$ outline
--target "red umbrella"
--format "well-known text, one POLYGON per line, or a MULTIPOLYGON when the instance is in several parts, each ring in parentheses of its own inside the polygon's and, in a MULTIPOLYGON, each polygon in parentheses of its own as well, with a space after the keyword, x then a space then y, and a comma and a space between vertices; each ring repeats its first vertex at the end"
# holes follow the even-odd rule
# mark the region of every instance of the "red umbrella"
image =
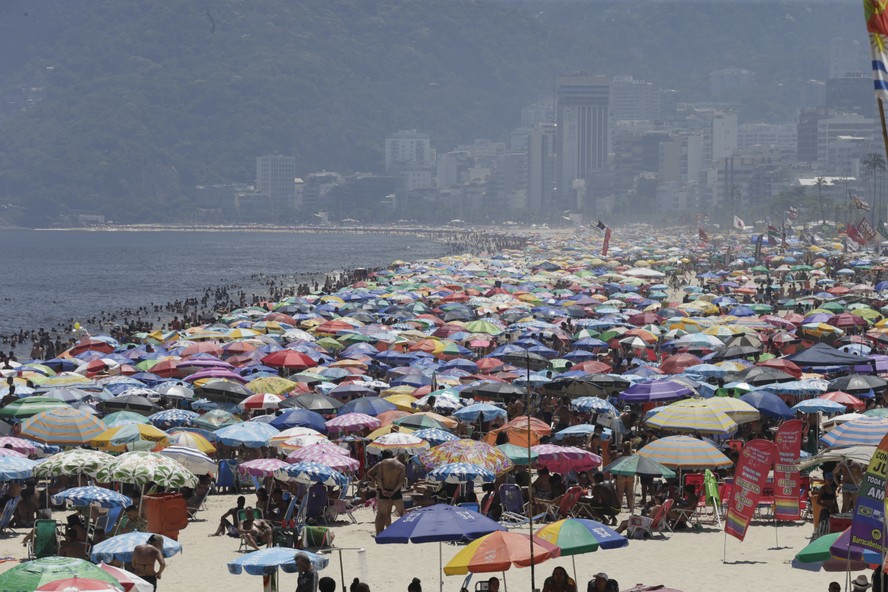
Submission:
POLYGON ((640 313, 633 315, 628 318, 628 322, 637 326, 641 326, 651 324, 662 324, 663 318, 658 315, 648 312, 650 313, 640 313))
POLYGON ((590 360, 574 365, 570 370, 579 370, 591 374, 602 374, 611 372, 612 369, 610 365, 596 360, 590 360))
POLYGON ((76 576, 72 578, 62 579, 46 583, 35 589, 35 592, 104 592, 120 592, 116 586, 106 581, 87 578, 81 578, 76 576))
POLYGON ((318 364, 312 358, 303 353, 288 349, 284 349, 269 354, 262 358, 262 363, 269 366, 300 370, 316 366, 318 364))
POLYGON ((283 313, 277 312, 273 312, 266 315, 262 320, 269 321, 275 321, 280 323, 284 323, 295 326, 298 325, 298 321, 291 316, 283 313))
POLYGON ((852 395, 841 391, 834 391, 823 394, 817 398, 833 401, 851 408, 856 411, 863 411, 867 405, 863 401, 852 395))
POLYGON ((667 374, 680 374, 689 367, 701 364, 702 360, 697 356, 687 353, 679 353, 665 358, 659 367, 661 371, 667 374))
POLYGON ((76 342, 68 351, 71 357, 86 351, 97 351, 103 353, 112 353, 114 349, 112 345, 105 341, 93 338, 85 338, 76 342))
POLYGON ((181 352, 181 357, 186 357, 202 353, 206 353, 216 357, 222 356, 223 350, 222 348, 217 342, 208 341, 206 342, 201 342, 190 345, 181 352))
POLYGON ((868 322, 864 318, 854 314, 845 312, 835 315, 827 320, 827 324, 840 328, 864 327, 868 326, 868 322))
POLYGON ((791 375, 797 379, 801 378, 802 371, 796 364, 784 358, 774 358, 769 360, 758 363, 757 365, 760 366, 772 368, 785 372, 787 374, 791 375))

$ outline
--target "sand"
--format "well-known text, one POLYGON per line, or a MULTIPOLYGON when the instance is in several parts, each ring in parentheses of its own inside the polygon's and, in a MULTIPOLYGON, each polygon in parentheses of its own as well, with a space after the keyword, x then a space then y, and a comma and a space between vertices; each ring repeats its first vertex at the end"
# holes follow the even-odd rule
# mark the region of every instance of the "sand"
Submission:
MULTIPOLYGON (((804 571, 790 567, 791 558, 807 544, 813 529, 810 523, 785 524, 776 529, 772 523, 754 522, 743 543, 727 538, 727 563, 721 563, 725 541, 724 532, 714 524, 704 526, 702 531, 682 531, 669 535, 669 539, 634 540, 625 548, 575 556, 579 592, 584 592, 587 581, 597 572, 604 571, 625 589, 637 583, 664 584, 685 592, 771 590, 806 591, 827 590, 830 580, 844 582, 844 574, 804 571)), ((354 513, 359 524, 334 526, 336 546, 345 549, 342 553, 346 583, 357 577, 368 582, 373 592, 405 591, 412 577, 420 577, 425 591, 437 592, 439 544, 377 545, 372 537, 374 516, 371 510, 361 509, 354 513), (364 548, 364 553, 352 549, 364 548)), ((219 516, 235 503, 235 495, 213 495, 208 498, 207 507, 179 536, 184 552, 170 559, 158 589, 164 591, 262 590, 261 577, 229 574, 225 564, 238 556, 238 540, 227 537, 208 537, 216 528, 219 516)), ((530 568, 513 569, 506 572, 507 588, 513 590, 530 590, 530 568)), ((536 568, 536 585, 539 589, 555 566, 562 565, 572 574, 571 557, 565 557, 542 563, 536 568)), ((20 543, 22 536, 0 539, 0 556, 24 558, 26 554, 20 543)), ((333 553, 328 568, 321 573, 340 581, 339 553, 333 553)), ((281 573, 279 582, 281 591, 295 591, 296 575, 281 573)), ((458 592, 463 576, 444 577, 444 590, 458 592)), ((458 547, 444 543, 442 552, 445 564, 457 551, 458 547)), ((6 571, 17 562, 0 563, 0 571, 6 571)), ((55 512, 55 519, 64 519, 65 512, 55 512)), ((474 583, 485 576, 477 575, 469 588, 474 591, 474 583)), ((254 503, 254 495, 247 494, 248 503, 254 503)))

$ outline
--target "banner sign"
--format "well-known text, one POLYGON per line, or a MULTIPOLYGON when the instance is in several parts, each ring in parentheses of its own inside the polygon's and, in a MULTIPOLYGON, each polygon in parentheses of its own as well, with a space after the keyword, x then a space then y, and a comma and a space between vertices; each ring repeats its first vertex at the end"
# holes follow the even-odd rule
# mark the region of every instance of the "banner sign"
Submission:
POLYGON ((803 423, 799 418, 784 422, 775 434, 776 456, 774 469, 775 511, 775 520, 795 521, 800 519, 800 473, 798 466, 800 455, 803 423))
POLYGON ((888 435, 886 435, 875 450, 860 484, 860 488, 852 519, 849 548, 853 559, 867 549, 872 550, 880 554, 884 554, 884 504, 888 474, 888 435))
POLYGON ((606 256, 608 252, 611 235, 611 228, 607 227, 605 231, 601 254, 602 257, 606 256))
POLYGON ((725 531, 743 542, 747 530, 755 511, 776 455, 776 447, 774 443, 766 440, 756 439, 748 442, 743 448, 735 470, 735 478, 725 522, 725 531))

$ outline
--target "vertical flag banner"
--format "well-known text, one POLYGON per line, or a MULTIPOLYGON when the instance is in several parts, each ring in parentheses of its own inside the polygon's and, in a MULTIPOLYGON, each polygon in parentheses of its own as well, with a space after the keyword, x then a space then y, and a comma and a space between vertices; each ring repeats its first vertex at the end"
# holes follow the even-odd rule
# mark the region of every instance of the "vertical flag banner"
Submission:
POLYGON ((751 521, 776 455, 776 447, 774 443, 763 439, 756 439, 748 442, 743 448, 735 470, 735 479, 726 517, 725 524, 725 532, 740 540, 744 540, 746 532, 751 521))
POLYGON ((607 255, 609 247, 609 244, 611 236, 611 228, 607 227, 605 231, 601 254, 602 257, 607 255))
POLYGON ((888 35, 888 13, 886 13, 886 6, 883 0, 864 0, 864 11, 872 52, 872 65, 876 98, 883 101, 888 101, 888 70, 886 70, 886 62, 888 62, 888 55, 886 55, 886 35, 888 35))
POLYGON ((737 216, 735 215, 733 218, 733 227, 738 229, 742 229, 745 228, 745 224, 743 220, 737 216))
POLYGON ((849 548, 851 558, 858 557, 867 549, 884 554, 884 504, 888 474, 888 435, 886 435, 875 450, 860 484, 860 489, 852 518, 849 548))
POLYGON ((860 234, 866 241, 870 241, 876 237, 876 231, 872 227, 872 226, 866 218, 862 218, 858 224, 857 229, 860 234))
POLYGON ((775 518, 779 520, 794 521, 800 519, 800 472, 798 468, 803 427, 803 422, 798 419, 783 422, 775 434, 776 458, 774 469, 775 497, 775 518))
POLYGON ((763 242, 764 235, 762 234, 757 237, 754 255, 755 260, 757 261, 761 258, 761 254, 763 242))
POLYGON ((708 235, 707 234, 702 227, 698 229, 698 234, 700 241, 704 243, 708 243, 709 239, 708 235))
POLYGON ((855 243, 859 245, 864 245, 866 241, 857 228, 858 227, 850 224, 846 224, 846 233, 849 239, 855 243))

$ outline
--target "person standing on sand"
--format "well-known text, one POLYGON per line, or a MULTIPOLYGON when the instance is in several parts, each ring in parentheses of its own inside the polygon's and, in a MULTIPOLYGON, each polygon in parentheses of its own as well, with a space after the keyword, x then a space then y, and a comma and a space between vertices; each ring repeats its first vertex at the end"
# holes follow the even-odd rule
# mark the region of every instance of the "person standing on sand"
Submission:
POLYGON ((159 535, 153 534, 147 539, 145 544, 138 545, 134 548, 131 562, 133 574, 134 573, 152 585, 155 591, 157 588, 157 582, 160 578, 166 566, 162 551, 163 540, 159 535), (156 563, 158 568, 154 567, 156 563))
POLYGON ((382 460, 369 470, 367 474, 368 478, 376 484, 377 492, 377 512, 375 522, 375 527, 377 535, 391 524, 391 515, 393 506, 397 509, 399 516, 403 516, 405 512, 402 491, 406 483, 406 470, 404 465, 396 459, 390 450, 382 451, 382 460))

